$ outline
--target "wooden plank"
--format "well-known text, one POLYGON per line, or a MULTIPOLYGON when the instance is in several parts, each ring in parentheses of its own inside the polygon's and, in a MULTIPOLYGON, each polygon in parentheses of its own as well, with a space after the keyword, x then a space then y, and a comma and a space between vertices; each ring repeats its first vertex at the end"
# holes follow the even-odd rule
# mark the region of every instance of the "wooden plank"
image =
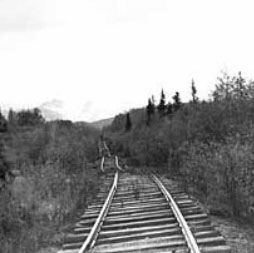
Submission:
POLYGON ((172 237, 158 238, 150 238, 123 243, 107 244, 95 247, 91 252, 92 253, 109 253, 136 252, 146 252, 146 251, 151 249, 158 250, 164 248, 170 250, 174 249, 172 248, 182 247, 186 246, 186 242, 182 239, 177 239, 180 237, 176 236, 176 240, 175 241, 172 237))
POLYGON ((152 211, 147 210, 149 211, 137 212, 127 213, 123 212, 125 213, 119 213, 116 215, 109 215, 108 214, 107 219, 112 218, 112 219, 119 218, 129 218, 134 217, 147 216, 151 216, 149 215, 153 216, 153 215, 155 216, 161 214, 170 214, 168 215, 172 214, 172 211, 167 209, 159 209, 155 211, 152 210, 152 211))
POLYGON ((169 217, 167 218, 174 217, 173 215, 167 212, 163 212, 165 213, 155 213, 153 214, 149 213, 145 215, 143 214, 141 214, 137 216, 133 216, 117 217, 112 218, 110 217, 106 217, 105 222, 105 224, 114 223, 118 223, 130 221, 132 222, 136 221, 147 220, 151 220, 155 218, 164 218, 169 217))
POLYGON ((145 231, 159 231, 165 229, 172 229, 179 228, 179 224, 176 222, 177 223, 168 224, 148 226, 146 227, 141 227, 127 228, 115 230, 105 231, 101 231, 100 233, 100 237, 102 238, 114 236, 121 236, 131 234, 137 234, 141 233, 145 231))
POLYGON ((172 229, 168 229, 152 230, 153 231, 148 230, 141 232, 133 234, 127 234, 119 236, 113 236, 106 238, 101 238, 99 237, 97 242, 96 243, 97 245, 109 243, 113 243, 124 242, 133 240, 137 240, 141 239, 159 237, 167 237, 171 235, 183 234, 181 233, 181 229, 178 227, 177 227, 172 229))
POLYGON ((132 210, 144 208, 149 208, 147 209, 154 207, 159 207, 164 208, 168 206, 168 204, 166 203, 157 204, 159 203, 155 204, 143 204, 143 205, 141 204, 137 206, 123 207, 119 206, 121 207, 112 207, 110 208, 110 212, 119 211, 125 212, 127 210, 132 210))
POLYGON ((153 224, 161 224, 170 223, 174 223, 176 219, 174 218, 164 218, 160 219, 153 219, 144 221, 130 222, 124 222, 116 224, 110 225, 105 224, 103 227, 103 230, 109 230, 116 229, 121 228, 119 229, 126 227, 132 227, 145 226, 149 226, 153 224))

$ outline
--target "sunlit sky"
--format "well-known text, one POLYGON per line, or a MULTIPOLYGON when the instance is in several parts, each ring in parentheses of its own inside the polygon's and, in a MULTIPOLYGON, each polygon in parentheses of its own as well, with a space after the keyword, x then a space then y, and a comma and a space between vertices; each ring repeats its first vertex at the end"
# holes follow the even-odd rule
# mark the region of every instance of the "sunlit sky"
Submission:
POLYGON ((236 0, 84 0, 0 0, 0 105, 2 109, 15 108, 28 108, 43 105, 48 109, 57 110, 65 119, 90 121, 106 118, 134 107, 144 106, 152 94, 158 99, 163 87, 168 100, 172 97, 175 91, 179 91, 183 101, 189 101, 191 80, 194 77, 200 99, 206 99, 213 88, 217 78, 223 70, 235 75, 240 69, 244 77, 254 78, 254 38, 253 31, 254 19, 252 1, 236 0))

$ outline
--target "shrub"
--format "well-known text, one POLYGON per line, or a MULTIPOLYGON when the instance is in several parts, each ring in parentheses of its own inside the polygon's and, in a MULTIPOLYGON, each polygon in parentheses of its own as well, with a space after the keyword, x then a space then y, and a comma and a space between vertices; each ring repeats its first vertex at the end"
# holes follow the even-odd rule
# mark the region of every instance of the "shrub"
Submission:
POLYGON ((85 125, 64 121, 58 121, 46 123, 42 122, 38 124, 27 127, 13 126, 12 131, 8 132, 4 138, 6 149, 5 157, 11 169, 18 171, 17 175, 13 183, 9 183, 4 189, 0 190, 0 241, 2 253, 28 253, 37 251, 41 247, 59 243, 59 239, 56 235, 69 217, 73 215, 79 207, 83 206, 88 202, 88 197, 92 198, 98 187, 98 176, 96 171, 88 164, 96 159, 97 149, 96 143, 98 138, 99 133, 95 130, 85 125))

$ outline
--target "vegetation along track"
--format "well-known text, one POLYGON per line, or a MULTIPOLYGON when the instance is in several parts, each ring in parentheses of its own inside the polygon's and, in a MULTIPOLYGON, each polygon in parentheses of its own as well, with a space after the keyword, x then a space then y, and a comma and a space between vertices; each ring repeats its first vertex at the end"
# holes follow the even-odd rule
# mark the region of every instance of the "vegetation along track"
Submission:
POLYGON ((104 184, 101 188, 99 193, 93 203, 88 207, 78 223, 75 225, 74 232, 66 237, 62 252, 67 253, 80 253, 87 252, 100 253, 135 252, 189 252, 226 253, 230 252, 230 248, 226 245, 223 237, 212 226, 209 219, 196 202, 187 196, 173 181, 163 178, 160 179, 153 175, 137 175, 118 171, 114 173, 109 173, 104 175, 104 184))

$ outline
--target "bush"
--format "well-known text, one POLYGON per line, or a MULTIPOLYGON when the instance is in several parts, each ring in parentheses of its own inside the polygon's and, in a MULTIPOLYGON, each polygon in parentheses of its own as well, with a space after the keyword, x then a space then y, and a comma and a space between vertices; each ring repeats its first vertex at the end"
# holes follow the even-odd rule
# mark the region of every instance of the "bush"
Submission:
POLYGON ((96 130, 81 124, 74 124, 68 121, 55 121, 57 122, 42 123, 27 127, 13 126, 12 130, 7 132, 4 139, 6 148, 5 160, 8 160, 9 168, 16 171, 16 177, 13 183, 10 183, 0 190, 0 241, 2 252, 7 253, 28 253, 37 251, 41 247, 61 243, 56 235, 67 220, 71 216, 76 212, 78 208, 85 205, 89 199, 93 197, 98 187, 98 174, 89 164, 97 158, 97 142, 99 134, 96 130))

